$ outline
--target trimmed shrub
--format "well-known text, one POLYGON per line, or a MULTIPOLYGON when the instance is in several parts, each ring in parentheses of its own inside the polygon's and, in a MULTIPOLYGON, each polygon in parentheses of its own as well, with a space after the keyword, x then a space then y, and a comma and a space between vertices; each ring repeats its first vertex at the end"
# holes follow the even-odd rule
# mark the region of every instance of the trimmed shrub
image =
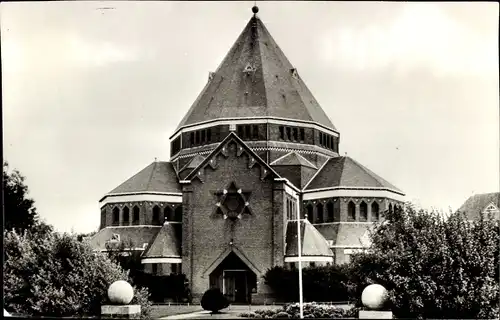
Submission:
MULTIPOLYGON (((344 309, 336 307, 332 305, 321 304, 311 303, 303 303, 303 312, 304 318, 343 318, 347 317, 344 309)), ((258 317, 266 319, 288 319, 295 319, 299 318, 300 312, 298 303, 293 304, 288 304, 278 309, 274 310, 258 310, 254 311, 254 315, 247 313, 240 314, 240 317, 258 317)))
MULTIPOLYGON (((303 287, 304 301, 308 302, 317 301, 325 302, 338 301, 348 301, 349 299, 347 283, 349 279, 348 274, 348 268, 343 265, 332 265, 328 266, 310 267, 303 269, 303 287)), ((298 270, 289 270, 282 267, 273 267, 267 271, 264 277, 267 285, 272 289, 276 299, 280 301, 287 302, 297 301, 299 299, 298 292, 298 270)))
MULTIPOLYGON (((127 273, 118 265, 114 263, 105 256, 94 254, 88 244, 80 242, 73 236, 48 232, 32 234, 28 232, 20 235, 15 232, 6 232, 4 236, 4 248, 5 260, 3 268, 4 274, 4 298, 5 308, 9 311, 21 315, 36 316, 71 317, 94 316, 100 315, 100 306, 108 302, 107 293, 110 284, 118 280, 130 281, 127 273)), ((141 304, 142 318, 148 318, 150 305, 147 291, 134 289, 135 295, 134 300, 141 304)))
POLYGON ((208 310, 214 312, 212 313, 216 313, 220 310, 228 307, 229 303, 225 296, 222 293, 218 288, 212 288, 208 290, 207 290, 202 297, 201 301, 201 305, 204 310, 208 310))

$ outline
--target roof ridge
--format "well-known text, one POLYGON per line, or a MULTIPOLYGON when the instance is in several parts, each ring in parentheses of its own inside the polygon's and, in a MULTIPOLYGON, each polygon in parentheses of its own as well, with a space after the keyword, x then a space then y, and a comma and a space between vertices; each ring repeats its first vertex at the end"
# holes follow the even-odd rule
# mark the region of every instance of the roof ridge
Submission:
POLYGON ((322 165, 315 173, 310 179, 304 186, 302 189, 302 191, 306 190, 306 189, 309 185, 323 169, 330 160, 334 158, 328 158, 322 165))
POLYGON ((157 165, 157 161, 155 161, 151 164, 153 164, 153 167, 151 171, 150 176, 148 180, 148 182, 146 186, 146 189, 149 189, 151 184, 152 179, 156 169, 157 165))

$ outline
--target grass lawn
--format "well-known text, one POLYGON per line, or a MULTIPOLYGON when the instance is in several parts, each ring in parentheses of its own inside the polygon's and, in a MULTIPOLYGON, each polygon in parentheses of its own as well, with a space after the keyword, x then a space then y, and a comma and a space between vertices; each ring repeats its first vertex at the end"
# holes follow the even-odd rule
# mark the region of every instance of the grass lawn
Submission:
POLYGON ((155 319, 159 318, 173 315, 189 313, 194 312, 201 311, 203 310, 201 306, 199 305, 188 305, 190 306, 184 305, 153 305, 152 307, 151 318, 155 319))

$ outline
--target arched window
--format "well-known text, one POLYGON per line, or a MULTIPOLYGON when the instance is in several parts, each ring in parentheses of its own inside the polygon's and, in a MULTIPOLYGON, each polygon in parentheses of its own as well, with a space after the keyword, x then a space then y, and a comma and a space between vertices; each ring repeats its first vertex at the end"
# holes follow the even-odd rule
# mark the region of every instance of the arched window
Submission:
POLYGON ((292 140, 291 133, 291 129, 290 127, 286 127, 286 139, 288 140, 292 140))
POLYGON ((284 140, 284 128, 285 127, 281 126, 279 128, 280 135, 280 139, 283 140, 284 140))
POLYGON ((307 220, 312 223, 313 223, 313 209, 312 205, 309 204, 306 208, 307 216, 307 220))
POLYGON ((348 221, 354 221, 356 220, 355 215, 356 217, 356 207, 355 205, 351 200, 348 205, 348 221))
POLYGON ((134 225, 138 225, 139 223, 139 216, 140 210, 138 206, 134 206, 133 211, 133 215, 132 224, 134 225))
POLYGON ((360 221, 367 221, 368 212, 367 205, 363 200, 360 205, 360 221))
POLYGON ((319 132, 319 144, 322 145, 323 145, 323 136, 322 132, 319 132))
POLYGON ((119 211, 118 207, 114 207, 112 211, 112 224, 114 225, 118 225, 119 223, 119 211))
POLYGON ((173 214, 172 209, 168 206, 166 206, 164 210, 164 214, 165 220, 169 221, 173 221, 173 214))
POLYGON ((202 130, 201 133, 201 142, 202 144, 206 143, 206 134, 205 130, 202 130))
POLYGON ((258 127, 257 125, 253 125, 252 128, 252 137, 253 139, 257 139, 259 138, 259 134, 258 127))
POLYGON ((305 133, 304 128, 300 128, 300 141, 304 141, 305 139, 305 133))
POLYGON ((207 142, 209 142, 209 143, 213 140, 211 139, 212 137, 211 133, 212 133, 210 128, 208 129, 207 130, 207 142))
POLYGON ((298 128, 294 127, 293 130, 293 139, 294 141, 298 141, 298 128))
POLYGON ((317 210, 316 223, 322 223, 324 222, 323 215, 323 204, 319 203, 318 203, 316 207, 317 210))
POLYGON ((152 223, 153 225, 157 225, 160 224, 160 209, 156 204, 153 208, 152 215, 152 223))
POLYGON ((393 212, 393 208, 392 204, 389 204, 389 208, 388 209, 391 214, 393 212))
POLYGON ((106 209, 104 208, 102 208, 101 211, 100 224, 100 228, 98 229, 104 228, 106 225, 106 209))
POLYGON ((123 209, 123 225, 129 225, 130 219, 130 211, 128 207, 126 205, 123 209))
POLYGON ((374 201, 371 206, 371 220, 374 221, 378 221, 379 219, 379 207, 378 203, 374 201))
POLYGON ((192 147, 195 143, 194 136, 194 132, 190 132, 190 143, 192 147))
POLYGON ((328 202, 327 205, 327 222, 333 222, 334 220, 334 213, 333 204, 332 202, 328 202))
POLYGON ((174 220, 178 222, 182 222, 182 206, 178 206, 175 210, 175 215, 174 220))

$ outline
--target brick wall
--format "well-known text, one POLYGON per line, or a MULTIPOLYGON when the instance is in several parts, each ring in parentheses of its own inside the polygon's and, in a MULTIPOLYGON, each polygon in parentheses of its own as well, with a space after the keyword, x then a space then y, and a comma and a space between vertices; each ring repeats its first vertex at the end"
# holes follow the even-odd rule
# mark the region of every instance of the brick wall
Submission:
POLYGON ((184 212, 183 253, 183 271, 191 280, 192 291, 195 296, 203 293, 209 287, 209 274, 204 274, 210 266, 223 252, 229 248, 231 239, 233 243, 263 274, 257 275, 258 290, 265 291, 264 280, 260 278, 267 269, 274 265, 282 263, 283 259, 283 203, 284 199, 283 190, 273 190, 273 182, 268 179, 261 181, 261 168, 257 163, 252 169, 248 169, 248 157, 245 153, 237 158, 235 150, 228 152, 228 159, 219 154, 216 158, 218 168, 214 170, 208 167, 203 172, 203 183, 195 178, 190 185, 184 186, 183 197, 184 212), (215 214, 216 204, 218 200, 214 193, 228 187, 231 182, 235 183, 237 188, 248 190, 252 192, 249 202, 252 214, 243 216, 241 220, 231 221, 215 214))

